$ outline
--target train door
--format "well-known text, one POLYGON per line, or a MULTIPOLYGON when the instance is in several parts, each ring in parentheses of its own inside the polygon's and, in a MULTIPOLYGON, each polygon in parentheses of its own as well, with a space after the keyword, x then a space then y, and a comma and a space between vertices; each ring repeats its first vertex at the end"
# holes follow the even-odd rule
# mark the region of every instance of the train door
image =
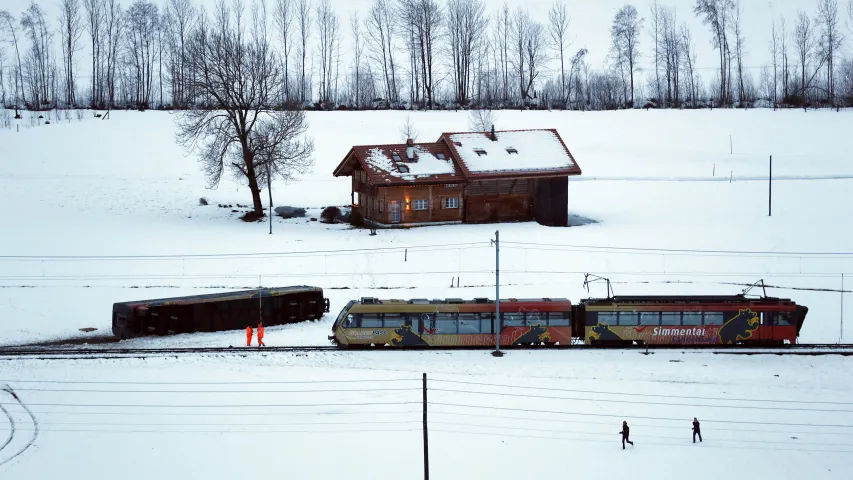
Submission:
POLYGON ((418 314, 410 314, 406 316, 405 324, 411 328, 412 332, 416 334, 420 334, 422 330, 421 325, 418 314))
POLYGON ((763 343, 770 343, 774 341, 774 332, 775 316, 773 312, 768 312, 760 312, 760 327, 758 330, 758 339, 763 343))

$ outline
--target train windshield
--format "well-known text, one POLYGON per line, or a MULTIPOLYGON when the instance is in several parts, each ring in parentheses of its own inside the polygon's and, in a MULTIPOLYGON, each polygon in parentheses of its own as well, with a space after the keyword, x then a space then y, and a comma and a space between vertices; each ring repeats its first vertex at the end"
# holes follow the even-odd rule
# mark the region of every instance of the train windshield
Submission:
POLYGON ((352 306, 355 302, 354 300, 350 300, 341 311, 337 317, 333 325, 333 331, 337 329, 341 322, 346 316, 352 306))

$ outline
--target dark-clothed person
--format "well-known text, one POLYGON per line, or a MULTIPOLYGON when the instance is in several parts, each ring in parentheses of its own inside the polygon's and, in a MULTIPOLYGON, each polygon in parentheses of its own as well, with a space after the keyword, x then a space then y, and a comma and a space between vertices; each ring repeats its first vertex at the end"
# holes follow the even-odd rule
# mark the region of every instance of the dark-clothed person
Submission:
POLYGON ((702 442, 702 438, 700 428, 700 422, 696 419, 698 418, 694 417, 693 424, 693 443, 697 442, 696 441, 696 437, 698 434, 700 443, 702 442))
POLYGON ((629 439, 629 426, 628 426, 626 421, 623 421, 621 433, 622 437, 622 445, 624 450, 625 448, 625 444, 626 442, 632 445, 633 447, 634 443, 630 440, 629 439))

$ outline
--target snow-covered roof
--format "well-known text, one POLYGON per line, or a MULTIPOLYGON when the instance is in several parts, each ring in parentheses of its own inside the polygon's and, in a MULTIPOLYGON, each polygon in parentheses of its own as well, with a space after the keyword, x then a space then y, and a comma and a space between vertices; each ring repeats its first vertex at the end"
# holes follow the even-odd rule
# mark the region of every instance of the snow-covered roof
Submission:
POLYGON ((390 176, 408 180, 413 180, 427 176, 442 175, 456 175, 451 158, 447 158, 443 160, 438 158, 420 145, 413 148, 414 154, 414 161, 405 161, 406 157, 405 152, 396 152, 401 160, 396 162, 393 158, 394 152, 389 152, 377 147, 367 151, 366 163, 375 169, 382 171, 390 176))
POLYGON ((447 134, 446 138, 452 143, 460 161, 468 171, 474 173, 564 170, 577 168, 576 163, 554 130, 528 130, 524 131, 496 131, 497 140, 493 141, 490 133, 459 133, 447 134))

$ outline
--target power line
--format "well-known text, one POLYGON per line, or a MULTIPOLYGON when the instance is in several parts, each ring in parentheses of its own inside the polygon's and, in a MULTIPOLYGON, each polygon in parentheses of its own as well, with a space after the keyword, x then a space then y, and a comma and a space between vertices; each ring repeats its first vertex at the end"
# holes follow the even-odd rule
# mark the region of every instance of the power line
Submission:
POLYGON ((105 384, 128 385, 234 385, 277 384, 291 384, 356 383, 387 382, 414 381, 422 382, 422 379, 402 378, 395 379, 362 379, 340 380, 321 380, 299 381, 246 381, 224 382, 203 382, 181 381, 172 382, 122 381, 95 381, 77 380, 73 381, 59 380, 43 380, 0 379, 0 383, 40 383, 63 384, 105 384))
MULTIPOLYGON (((434 410, 429 413, 432 415, 443 415, 482 418, 498 419, 503 421, 508 420, 521 420, 537 422, 601 425, 613 425, 611 421, 606 422, 602 422, 579 420, 574 419, 538 418, 497 415, 479 414, 467 412, 465 413, 447 412, 439 410, 434 410)), ((789 435, 824 435, 847 436, 853 436, 853 433, 841 432, 793 431, 760 429, 719 428, 715 427, 713 431, 739 432, 780 434, 789 435)), ((681 426, 663 425, 633 422, 632 425, 653 429, 673 429, 682 430, 686 427, 681 426)), ((683 423, 686 420, 679 420, 683 423)))
POLYGON ((518 242, 506 241, 506 245, 516 245, 524 247, 528 249, 543 248, 604 250, 606 251, 647 252, 659 254, 662 253, 679 253, 704 255, 717 254, 743 256, 784 256, 805 257, 812 256, 832 258, 826 256, 849 257, 853 257, 853 252, 827 252, 765 251, 708 250, 690 249, 653 248, 633 247, 597 246, 591 245, 568 245, 540 243, 518 242))
MULTIPOLYGON (((498 410, 528 412, 576 416, 587 416, 617 418, 625 418, 627 415, 618 415, 598 413, 589 413, 557 411, 525 409, 517 408, 476 405, 459 404, 439 402, 429 402, 430 405, 435 405, 468 408, 498 410)), ((773 422, 746 421, 724 420, 711 420, 705 419, 704 422, 715 423, 748 424, 763 425, 793 426, 816 427, 845 428, 853 428, 853 425, 827 424, 791 423, 773 422)), ((655 420, 685 422, 683 418, 659 417, 640 416, 630 415, 631 418, 647 420, 655 420)))
POLYGON ((434 249, 447 249, 454 250, 468 248, 487 247, 489 242, 469 242, 467 243, 420 245, 392 247, 379 247, 356 249, 317 250, 311 251, 277 252, 233 253, 193 254, 108 255, 0 255, 0 260, 33 261, 45 261, 74 260, 88 261, 101 260, 175 260, 186 259, 259 258, 312 256, 329 256, 349 254, 359 254, 383 252, 401 252, 407 249, 414 251, 434 249))
POLYGON ((305 393, 344 392, 350 393, 355 392, 364 392, 413 391, 421 391, 421 388, 387 388, 365 389, 330 389, 308 390, 110 390, 104 389, 100 390, 92 389, 49 389, 27 388, 16 388, 15 391, 52 392, 99 393, 156 393, 161 394, 166 393, 189 394, 235 393, 240 394, 252 394, 267 393, 272 394, 305 393))
MULTIPOLYGON (((421 404, 421 402, 362 402, 360 403, 333 403, 311 404, 207 404, 209 405, 189 404, 184 405, 166 404, 74 404, 52 403, 28 403, 27 406, 75 407, 90 408, 201 408, 262 408, 295 407, 318 407, 341 406, 382 405, 400 405, 421 404)), ((17 405, 14 403, 0 403, 3 405, 17 405)))
POLYGON ((415 420, 409 421, 404 420, 400 421, 370 421, 348 422, 293 422, 271 423, 266 422, 260 423, 153 423, 123 423, 101 422, 42 422, 41 425, 70 425, 93 426, 201 426, 233 426, 237 427, 250 426, 302 426, 325 425, 365 425, 388 424, 422 424, 421 420, 415 420))
POLYGON ((420 414, 421 410, 383 411, 330 412, 317 411, 313 412, 225 412, 221 413, 211 412, 106 412, 98 411, 94 412, 72 411, 50 411, 36 410, 36 412, 43 415, 84 416, 97 416, 110 415, 133 416, 150 416, 213 417, 225 416, 229 417, 252 417, 256 416, 271 417, 283 417, 313 415, 323 416, 340 415, 358 415, 373 414, 380 415, 403 414, 420 414))
POLYGON ((756 399, 713 397, 691 396, 672 395, 614 392, 591 390, 568 389, 548 387, 522 386, 515 385, 446 380, 432 378, 431 382, 437 382, 494 387, 524 389, 578 393, 582 393, 610 395, 669 398, 707 400, 737 401, 750 402, 785 403, 810 404, 849 405, 853 405, 853 402, 838 402, 824 401, 802 400, 756 399))
MULTIPOLYGON (((333 433, 337 434, 344 433, 388 432, 420 432, 422 429, 417 428, 413 429, 366 429, 344 430, 307 430, 303 429, 299 430, 250 430, 135 430, 113 429, 41 429, 41 431, 47 432, 70 433, 129 433, 138 434, 143 433, 166 434, 182 433, 195 434, 199 433, 240 434, 281 433, 305 433, 326 434, 333 433)), ((23 427, 18 430, 28 430, 23 427)))
POLYGON ((682 403, 638 401, 591 398, 561 397, 537 395, 472 391, 436 388, 431 388, 430 391, 437 391, 477 395, 486 395, 557 400, 580 401, 602 403, 632 404, 649 405, 682 406, 710 408, 725 408, 759 410, 794 411, 816 412, 831 413, 829 412, 844 413, 853 413, 853 410, 835 409, 816 409, 785 407, 780 407, 728 405, 717 405, 682 403))

